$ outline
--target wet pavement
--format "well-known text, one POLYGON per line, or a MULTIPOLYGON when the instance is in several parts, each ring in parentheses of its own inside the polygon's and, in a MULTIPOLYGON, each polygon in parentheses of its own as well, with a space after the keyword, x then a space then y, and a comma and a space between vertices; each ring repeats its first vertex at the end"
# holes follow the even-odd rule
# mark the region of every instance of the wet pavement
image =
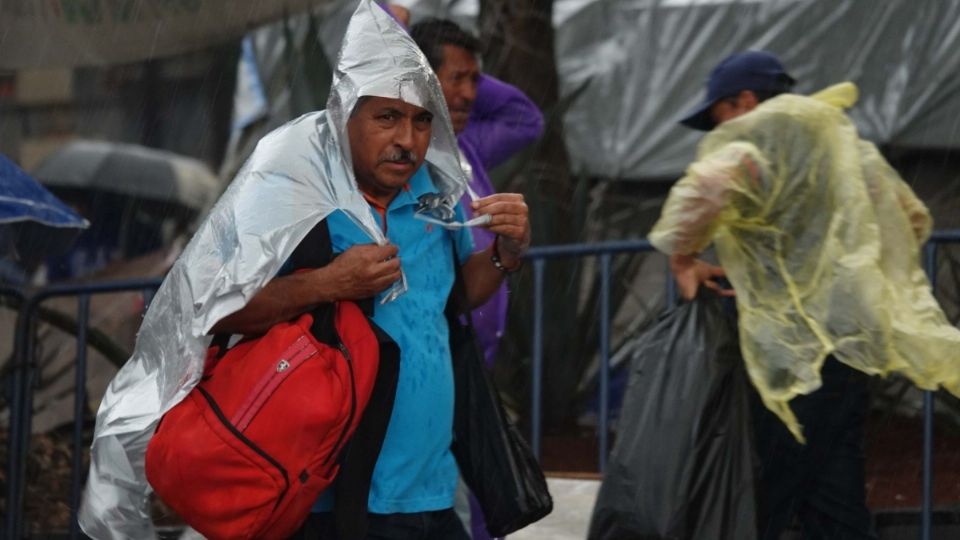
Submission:
POLYGON ((542 520, 520 531, 509 536, 509 540, 582 540, 586 538, 590 517, 600 484, 599 480, 593 480, 561 478, 548 478, 548 485, 554 500, 554 511, 542 520))

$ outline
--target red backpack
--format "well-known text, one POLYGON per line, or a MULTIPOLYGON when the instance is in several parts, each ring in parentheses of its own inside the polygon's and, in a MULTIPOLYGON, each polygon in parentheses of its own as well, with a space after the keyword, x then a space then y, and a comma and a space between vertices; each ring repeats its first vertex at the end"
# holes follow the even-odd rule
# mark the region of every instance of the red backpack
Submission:
POLYGON ((335 324, 341 343, 335 348, 318 342, 310 331, 312 316, 306 313, 295 322, 276 325, 264 337, 238 344, 219 359, 212 355, 199 386, 163 417, 146 451, 146 474, 156 493, 194 529, 211 539, 288 538, 303 522, 320 493, 330 486, 338 469, 337 456, 357 426, 375 383, 380 345, 359 308, 349 301, 336 304, 335 324))
MULTIPOLYGON (((352 301, 324 305, 292 322, 279 323, 259 338, 244 340, 224 352, 226 335, 217 337, 209 351, 204 373, 198 385, 163 417, 147 447, 145 463, 147 479, 159 497, 192 527, 209 539, 284 539, 299 529, 320 494, 331 487, 338 473, 341 481, 336 484, 338 528, 347 538, 365 535, 367 490, 391 413, 399 367, 399 349, 352 301)), ((303 243, 329 251, 329 234, 322 222, 303 243)))

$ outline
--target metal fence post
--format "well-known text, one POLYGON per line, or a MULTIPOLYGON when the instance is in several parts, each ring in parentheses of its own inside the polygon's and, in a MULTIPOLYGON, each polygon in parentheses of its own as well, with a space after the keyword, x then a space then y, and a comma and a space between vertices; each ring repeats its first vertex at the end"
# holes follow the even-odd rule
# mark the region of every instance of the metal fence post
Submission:
POLYGON ((533 261, 534 279, 534 304, 532 374, 531 443, 534 454, 538 459, 541 457, 542 429, 541 423, 542 417, 543 357, 543 292, 545 265, 545 260, 537 258, 533 261))
POLYGON ((33 308, 37 301, 34 295, 23 302, 17 321, 15 341, 14 366, 12 372, 13 384, 10 406, 11 422, 8 461, 8 479, 6 507, 6 538, 13 540, 18 539, 22 536, 22 526, 25 491, 24 479, 26 467, 27 449, 29 445, 32 408, 32 362, 34 346, 32 316, 33 308))
POLYGON ((74 399, 73 452, 72 461, 70 507, 70 524, 69 533, 72 540, 79 538, 80 533, 78 519, 78 513, 80 504, 83 475, 81 470, 83 461, 83 430, 87 403, 86 386, 87 364, 87 339, 89 319, 90 298, 89 294, 83 294, 79 297, 78 308, 76 351, 74 399))
MULTIPOLYGON (((931 540, 932 534, 933 479, 933 427, 934 397, 932 391, 925 391, 923 395, 923 452, 922 475, 921 540, 931 540)), ((936 289, 936 275, 937 243, 932 241, 926 244, 924 251, 924 260, 926 269, 931 286, 931 293, 936 289)))
POLYGON ((604 252, 600 257, 601 287, 601 299, 599 308, 600 328, 599 344, 600 354, 600 393, 598 410, 599 414, 599 444, 598 467, 601 474, 605 472, 608 450, 609 420, 609 380, 610 376, 609 361, 610 335, 610 279, 612 254, 604 252))
POLYGON ((149 308, 149 307, 152 302, 155 295, 156 291, 155 289, 145 289, 141 291, 144 305, 143 311, 144 316, 149 308))
POLYGON ((668 256, 665 273, 666 291, 665 306, 665 310, 668 310, 676 304, 678 296, 677 285, 672 272, 668 256))
POLYGON ((23 402, 24 376, 23 369, 25 368, 24 341, 21 337, 21 327, 25 325, 24 316, 24 308, 28 301, 27 296, 20 290, 4 286, 0 291, 5 296, 15 298, 20 301, 14 332, 14 347, 9 376, 8 399, 9 420, 6 469, 7 473, 6 514, 3 525, 4 537, 14 539, 19 532, 20 512, 17 508, 22 508, 22 492, 20 487, 24 464, 20 458, 23 438, 22 427, 25 415, 29 414, 29 410, 24 411, 23 402), (21 501, 18 507, 17 501, 21 501))

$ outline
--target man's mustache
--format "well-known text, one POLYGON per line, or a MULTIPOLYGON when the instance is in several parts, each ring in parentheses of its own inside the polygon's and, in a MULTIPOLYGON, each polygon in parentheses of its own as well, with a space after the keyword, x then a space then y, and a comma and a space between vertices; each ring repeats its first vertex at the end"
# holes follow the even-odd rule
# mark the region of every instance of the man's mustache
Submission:
POLYGON ((399 148, 394 148, 381 156, 379 161, 380 163, 387 162, 404 162, 415 163, 419 161, 419 157, 415 152, 399 148))

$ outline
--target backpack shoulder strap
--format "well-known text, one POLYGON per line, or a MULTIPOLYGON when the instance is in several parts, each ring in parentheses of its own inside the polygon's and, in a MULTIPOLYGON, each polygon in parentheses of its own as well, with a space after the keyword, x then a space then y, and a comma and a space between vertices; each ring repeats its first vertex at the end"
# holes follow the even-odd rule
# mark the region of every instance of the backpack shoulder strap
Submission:
POLYGON ((327 220, 323 219, 310 231, 294 250, 289 259, 289 263, 294 270, 323 267, 330 263, 333 258, 331 238, 327 220))
MULTIPOLYGON (((323 219, 307 234, 294 250, 288 260, 291 268, 295 271, 318 268, 328 265, 334 259, 331 238, 327 220, 323 219)), ((317 306, 311 313, 313 320, 311 332, 316 339, 322 343, 334 346, 340 342, 334 323, 335 311, 334 303, 325 303, 317 306)))

